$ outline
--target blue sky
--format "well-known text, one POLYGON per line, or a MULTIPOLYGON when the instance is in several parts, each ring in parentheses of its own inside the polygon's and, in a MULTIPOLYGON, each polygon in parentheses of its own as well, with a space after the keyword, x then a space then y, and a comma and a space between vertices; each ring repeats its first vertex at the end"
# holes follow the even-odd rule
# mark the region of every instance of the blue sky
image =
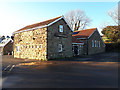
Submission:
POLYGON ((110 25, 114 25, 114 23, 111 18, 107 15, 107 11, 108 11, 116 6, 117 6, 117 2, 2 2, 4 3, 0 3, 0 13, 3 13, 1 14, 0 15, 0 20, 1 26, 0 35, 11 35, 12 33, 13 32, 27 25, 32 24, 45 20, 57 17, 58 16, 64 15, 67 12, 71 10, 74 10, 79 9, 84 10, 87 16, 92 20, 90 25, 86 28, 92 28, 97 27, 101 33, 101 26, 106 23, 110 25))

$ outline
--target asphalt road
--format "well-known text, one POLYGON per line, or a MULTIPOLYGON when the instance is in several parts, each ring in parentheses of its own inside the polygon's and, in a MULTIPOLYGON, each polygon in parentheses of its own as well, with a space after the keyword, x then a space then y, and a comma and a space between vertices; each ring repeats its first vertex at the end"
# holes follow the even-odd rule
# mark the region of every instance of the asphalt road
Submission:
POLYGON ((66 60, 66 61, 61 60, 57 61, 50 61, 44 62, 32 60, 15 59, 11 56, 3 56, 2 59, 3 63, 2 69, 3 73, 2 81, 3 79, 2 86, 4 88, 118 88, 118 66, 117 57, 118 53, 108 53, 104 54, 101 54, 93 56, 87 56, 74 58, 74 60, 69 60, 71 61, 66 60), (102 61, 97 61, 100 60, 102 61))

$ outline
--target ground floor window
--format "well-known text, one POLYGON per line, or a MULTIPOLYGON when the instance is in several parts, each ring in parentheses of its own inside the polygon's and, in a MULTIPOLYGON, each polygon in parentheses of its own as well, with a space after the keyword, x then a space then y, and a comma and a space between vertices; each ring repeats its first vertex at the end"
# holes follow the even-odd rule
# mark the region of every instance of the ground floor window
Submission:
POLYGON ((99 42, 99 48, 100 46, 100 40, 99 42))
POLYGON ((19 52, 20 52, 20 46, 16 46, 16 51, 19 52))
POLYGON ((40 44, 39 48, 42 48, 42 44, 40 44))
POLYGON ((58 52, 62 52, 62 44, 59 44, 58 47, 58 52))
POLYGON ((95 47, 97 47, 97 41, 95 39, 95 47))
POLYGON ((83 45, 80 45, 79 51, 80 50, 81 51, 83 47, 83 45))
POLYGON ((92 47, 94 47, 94 40, 92 40, 92 47))

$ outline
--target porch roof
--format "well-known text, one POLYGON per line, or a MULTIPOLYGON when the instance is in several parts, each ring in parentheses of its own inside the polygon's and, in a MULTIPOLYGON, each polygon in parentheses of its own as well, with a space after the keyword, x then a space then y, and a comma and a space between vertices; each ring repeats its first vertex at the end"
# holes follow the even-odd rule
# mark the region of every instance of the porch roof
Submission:
POLYGON ((72 43, 84 44, 84 42, 83 42, 80 40, 79 40, 76 38, 72 36, 72 43))

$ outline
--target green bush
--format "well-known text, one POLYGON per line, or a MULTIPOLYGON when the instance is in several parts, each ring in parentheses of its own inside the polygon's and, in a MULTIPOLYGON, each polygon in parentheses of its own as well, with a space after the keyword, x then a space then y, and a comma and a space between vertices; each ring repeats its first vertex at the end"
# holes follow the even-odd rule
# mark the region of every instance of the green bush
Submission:
POLYGON ((117 42, 118 39, 120 39, 120 25, 118 26, 108 26, 106 27, 101 31, 103 35, 104 34, 109 40, 110 38, 112 42, 117 42))
POLYGON ((117 42, 120 43, 120 39, 118 39, 117 42))

